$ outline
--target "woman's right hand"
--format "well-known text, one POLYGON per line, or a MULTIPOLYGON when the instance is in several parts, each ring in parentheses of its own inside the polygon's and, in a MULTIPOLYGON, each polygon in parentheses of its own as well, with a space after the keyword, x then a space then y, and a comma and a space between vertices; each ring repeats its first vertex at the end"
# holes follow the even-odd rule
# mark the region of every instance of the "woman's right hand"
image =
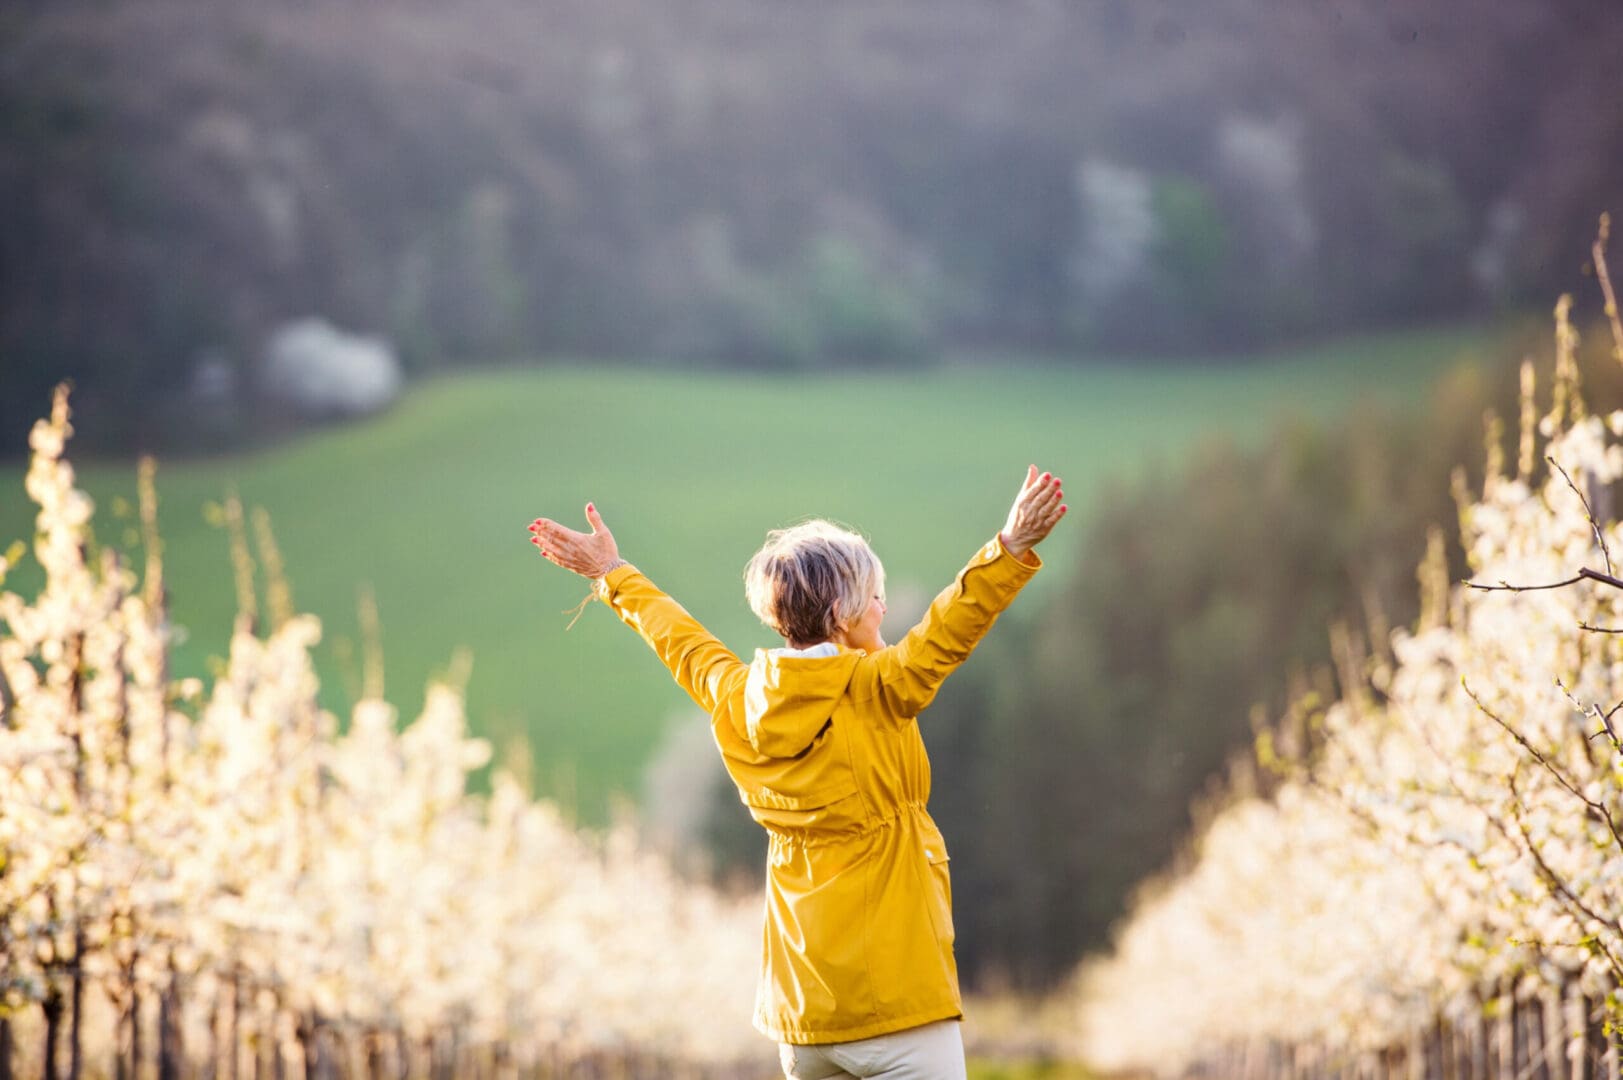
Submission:
POLYGON ((583 576, 594 579, 600 578, 625 561, 620 558, 616 541, 591 502, 584 508, 592 533, 582 533, 568 528, 550 519, 538 517, 529 527, 531 541, 549 561, 583 576))
POLYGON ((1005 551, 1025 562, 1027 553, 1047 536, 1069 508, 1062 502, 1063 493, 1060 479, 1046 472, 1039 475, 1035 465, 1030 465, 1024 484, 1016 497, 999 537, 1005 551))

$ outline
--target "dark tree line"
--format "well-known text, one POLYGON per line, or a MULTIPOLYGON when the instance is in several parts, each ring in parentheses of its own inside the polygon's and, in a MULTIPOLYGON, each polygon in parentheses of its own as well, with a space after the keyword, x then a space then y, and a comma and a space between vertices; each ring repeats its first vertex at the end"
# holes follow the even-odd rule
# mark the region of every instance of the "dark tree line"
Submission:
POLYGON ((241 404, 252 405, 251 363, 270 328, 308 313, 393 339, 416 369, 563 352, 771 366, 917 362, 940 348, 990 343, 1069 352, 1208 353, 1405 320, 1457 317, 1553 292, 1566 258, 1619 191, 1622 20, 1604 4, 1237 0, 1189 4, 761 4, 748 0, 550 2, 221 4, 210 0, 64 0, 0 14, 0 436, 15 446, 35 404, 61 376, 77 378, 86 427, 113 445, 183 443, 205 425, 185 392, 204 359, 239 373, 241 404))

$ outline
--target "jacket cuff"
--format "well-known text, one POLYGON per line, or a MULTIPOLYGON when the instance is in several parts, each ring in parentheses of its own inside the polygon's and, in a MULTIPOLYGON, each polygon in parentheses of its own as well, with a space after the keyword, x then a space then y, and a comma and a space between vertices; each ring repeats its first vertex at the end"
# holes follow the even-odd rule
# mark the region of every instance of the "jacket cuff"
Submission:
POLYGON ((598 598, 606 602, 610 602, 616 590, 626 579, 635 574, 639 573, 635 566, 629 563, 624 563, 612 570, 602 578, 595 581, 594 586, 598 598))
POLYGON ((982 561, 989 562, 1002 558, 1010 565, 1028 574, 1033 574, 1044 565, 1034 547, 1027 552, 1027 556, 1035 561, 1028 562, 1010 553, 1004 546, 999 532, 982 550, 982 561))

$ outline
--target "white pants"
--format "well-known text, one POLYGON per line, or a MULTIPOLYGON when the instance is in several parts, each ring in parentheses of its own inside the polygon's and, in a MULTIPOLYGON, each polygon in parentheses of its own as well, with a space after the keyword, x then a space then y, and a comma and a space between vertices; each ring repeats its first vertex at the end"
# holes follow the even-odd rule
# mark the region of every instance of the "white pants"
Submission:
POLYGON ((858 1041, 806 1046, 780 1044, 780 1058, 785 1077, 794 1080, 850 1080, 854 1078, 882 1078, 886 1080, 966 1080, 966 1067, 959 1020, 945 1020, 858 1041))

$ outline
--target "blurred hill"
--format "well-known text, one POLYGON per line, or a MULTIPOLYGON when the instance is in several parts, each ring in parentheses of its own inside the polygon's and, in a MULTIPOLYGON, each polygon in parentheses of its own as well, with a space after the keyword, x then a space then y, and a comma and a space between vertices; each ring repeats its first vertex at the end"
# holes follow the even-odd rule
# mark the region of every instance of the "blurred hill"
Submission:
POLYGON ((248 365, 271 328, 309 313, 395 340, 414 368, 565 352, 770 365, 909 360, 964 343, 1154 355, 1243 348, 1378 325, 1458 317, 1555 293, 1605 207, 1623 207, 1622 16, 1589 0, 1492 5, 1460 0, 1204 0, 1200 3, 761 3, 757 0, 290 2, 53 0, 9 5, 0 15, 0 446, 13 450, 56 379, 75 376, 84 430, 120 447, 197 439, 196 415, 184 394, 201 365, 237 373, 231 394, 251 397, 248 365))
MULTIPOLYGON (((524 527, 540 513, 575 522, 589 498, 606 514, 624 553, 741 656, 775 642, 744 603, 740 571, 768 529, 812 515, 850 522, 868 535, 889 569, 893 641, 1001 522, 1022 462, 1039 461, 1065 477, 1073 536, 1047 553, 1043 592, 1012 618, 1034 619, 1076 568, 1078 525, 1109 509, 1108 492, 1136 475, 1147 456, 1181 457, 1199 439, 1229 435, 1245 444, 1262 436, 1259 418, 1282 412, 1330 419, 1362 393, 1393 403, 1418 402, 1448 369, 1497 355, 1487 335, 1454 332, 1394 335, 1260 358, 1237 373, 1187 367, 957 367, 921 380, 909 372, 847 372, 786 380, 728 371, 682 372, 611 366, 467 372, 418 380, 389 414, 253 451, 161 462, 158 484, 166 573, 176 631, 171 676, 210 678, 239 609, 221 500, 236 491, 250 514, 262 508, 298 608, 321 618, 324 640, 314 651, 324 707, 346 716, 361 693, 368 637, 361 608, 376 608, 390 699, 413 716, 425 687, 466 647, 474 665, 465 696, 473 729, 501 749, 520 737, 536 749, 534 782, 588 821, 606 823, 619 795, 636 796, 672 733, 689 728, 702 740, 678 796, 724 775, 704 723, 665 670, 608 611, 589 610, 569 629, 586 585, 537 557, 524 527)), ((127 461, 85 462, 77 480, 99 507, 102 542, 135 548, 136 469, 127 461)), ((33 535, 37 509, 24 493, 24 466, 0 463, 0 551, 33 535)), ((25 594, 42 584, 38 559, 27 557, 7 571, 5 588, 25 594)), ((730 820, 764 839, 729 789, 730 820)), ((675 816, 667 803, 648 812, 661 825, 675 816)))

